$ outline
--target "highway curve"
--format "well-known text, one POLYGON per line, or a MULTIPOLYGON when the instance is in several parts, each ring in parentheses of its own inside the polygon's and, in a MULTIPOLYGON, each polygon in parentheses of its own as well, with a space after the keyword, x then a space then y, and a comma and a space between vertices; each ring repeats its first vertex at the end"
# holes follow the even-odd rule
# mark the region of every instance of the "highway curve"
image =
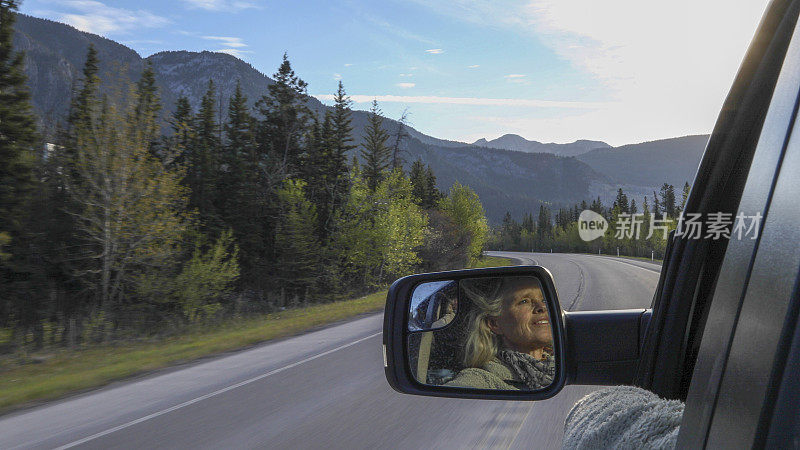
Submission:
MULTIPOLYGON (((380 332, 383 314, 375 314, 291 338, 156 373, 55 402, 0 417, 0 448, 190 448, 447 448, 560 448, 563 420, 572 404, 595 387, 570 385, 554 398, 543 402, 509 402, 429 398, 397 394, 389 388, 383 375, 380 332)), ((591 255, 491 252, 495 255, 512 256, 524 264, 537 263, 552 271, 563 309, 575 310, 649 307, 661 267, 648 262, 591 255)))

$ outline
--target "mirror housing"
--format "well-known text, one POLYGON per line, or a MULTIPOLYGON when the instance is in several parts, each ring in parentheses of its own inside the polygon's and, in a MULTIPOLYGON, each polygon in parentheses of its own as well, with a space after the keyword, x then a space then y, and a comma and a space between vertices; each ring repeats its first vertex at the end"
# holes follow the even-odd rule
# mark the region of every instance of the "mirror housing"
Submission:
POLYGON ((431 396, 509 400, 543 400, 554 396, 563 388, 567 379, 564 315, 560 308, 552 275, 548 270, 540 266, 511 266, 485 269, 472 269, 413 275, 402 278, 394 282, 388 292, 384 318, 383 344, 385 373, 389 384, 397 391, 410 394, 431 396), (549 313, 552 326, 553 346, 556 368, 553 383, 546 388, 535 391, 506 391, 423 384, 417 381, 408 360, 409 304, 415 288, 422 283, 455 280, 517 276, 534 277, 540 282, 549 313))

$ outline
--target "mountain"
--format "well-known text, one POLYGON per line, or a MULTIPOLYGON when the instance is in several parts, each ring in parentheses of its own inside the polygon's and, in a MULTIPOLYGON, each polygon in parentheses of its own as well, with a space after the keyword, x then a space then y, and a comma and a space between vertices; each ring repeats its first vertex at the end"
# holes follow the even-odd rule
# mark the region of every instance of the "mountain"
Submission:
POLYGON ((606 176, 597 172, 586 164, 574 158, 561 157, 546 153, 528 153, 498 149, 488 151, 484 148, 464 144, 460 147, 444 147, 425 144, 415 139, 410 139, 407 148, 407 154, 413 158, 418 157, 430 165, 436 175, 439 186, 447 188, 457 181, 474 189, 481 199, 488 219, 493 224, 499 224, 507 211, 518 219, 528 212, 537 213, 540 205, 545 204, 551 207, 571 205, 585 199, 595 198, 599 195, 606 201, 613 198, 616 188, 606 176))
POLYGON ((62 119, 66 115, 75 81, 80 79, 89 44, 93 44, 98 53, 99 63, 99 73, 103 80, 129 81, 137 79, 144 66, 144 60, 133 50, 121 44, 94 34, 82 32, 70 26, 49 20, 18 14, 15 25, 14 48, 26 52, 26 70, 34 109, 45 125, 42 131, 46 134, 54 131, 56 121, 62 119))
POLYGON ((568 144, 544 143, 528 140, 516 134, 506 134, 498 138, 490 141, 483 138, 476 141, 471 145, 489 148, 500 149, 531 153, 548 153, 563 156, 576 156, 598 148, 610 148, 609 144, 600 141, 580 140, 568 144))
MULTIPOLYGON (((507 210, 519 219, 527 212, 537 213, 540 204, 558 207, 598 197, 608 204, 612 201, 619 185, 634 196, 644 195, 665 181, 657 172, 659 165, 648 162, 661 157, 646 149, 641 154, 641 165, 649 169, 652 176, 642 180, 626 170, 628 146, 612 149, 602 142, 581 140, 570 144, 543 144, 510 134, 491 141, 479 140, 474 145, 430 137, 411 127, 406 127, 409 137, 403 144, 403 157, 408 167, 418 158, 430 165, 436 175, 439 189, 446 190, 456 181, 472 187, 481 198, 491 223, 498 224, 507 210), (508 149, 492 147, 502 145, 513 147, 508 149), (583 154, 578 160, 570 155, 583 154)), ((274 81, 242 60, 223 53, 176 51, 162 52, 143 58, 133 50, 111 40, 53 21, 18 14, 14 43, 17 48, 26 51, 26 67, 34 109, 40 118, 42 133, 53 137, 57 123, 65 118, 74 84, 80 79, 88 45, 95 45, 100 61, 99 74, 104 92, 124 91, 130 83, 138 79, 146 63, 152 65, 162 100, 164 118, 171 114, 178 96, 185 95, 196 109, 207 88, 208 79, 214 79, 224 115, 238 79, 251 105, 266 92, 274 81)), ((365 111, 354 110, 353 121, 355 145, 360 143, 370 114, 365 111)), ((669 179, 691 180, 697 163, 690 168, 676 168, 669 179)), ((328 108, 315 98, 309 98, 307 105, 318 115, 328 108)), ((399 123, 386 118, 382 125, 391 134, 395 133, 399 123)))
POLYGON ((682 188, 685 182, 692 183, 710 135, 691 135, 681 137, 627 145, 611 148, 593 150, 576 157, 581 161, 586 163, 616 183, 657 188, 665 182, 673 185, 677 188, 682 188))

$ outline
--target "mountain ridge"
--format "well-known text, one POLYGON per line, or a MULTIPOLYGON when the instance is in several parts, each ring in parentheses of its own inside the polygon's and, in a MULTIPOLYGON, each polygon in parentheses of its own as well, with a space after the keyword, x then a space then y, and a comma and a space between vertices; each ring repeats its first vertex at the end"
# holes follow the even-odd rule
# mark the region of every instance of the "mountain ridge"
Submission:
POLYGON ((492 140, 487 140, 483 138, 477 140, 471 145, 495 149, 500 149, 525 152, 530 153, 549 153, 561 156, 576 156, 598 148, 610 148, 611 146, 605 142, 582 139, 577 140, 571 143, 560 144, 556 143, 544 143, 537 141, 526 139, 516 134, 506 134, 492 140))
MULTIPOLYGON (((619 155, 633 150, 629 145, 619 153, 601 141, 579 140, 569 144, 544 144, 517 136, 509 139, 527 145, 527 151, 491 147, 434 138, 407 125, 408 138, 403 145, 406 167, 418 158, 431 166, 436 175, 439 189, 446 190, 456 181, 472 187, 482 199, 490 222, 499 223, 507 210, 517 219, 527 212, 537 213, 540 204, 556 207, 599 197, 609 203, 620 185, 633 195, 643 195, 664 181, 654 179, 639 186, 640 180, 614 170, 613 164, 619 164, 619 155), (600 144, 604 153, 584 149, 600 144)), ((58 124, 66 115, 72 91, 80 77, 88 46, 94 44, 100 60, 99 71, 103 84, 122 85, 136 81, 147 63, 153 67, 163 106, 162 114, 165 118, 174 110, 175 102, 180 95, 187 96, 195 110, 206 91, 209 77, 215 81, 223 115, 238 79, 251 107, 274 81, 248 63, 231 55, 213 52, 167 51, 155 53, 144 58, 135 51, 115 41, 53 21, 19 14, 14 39, 16 48, 26 51, 26 68, 34 109, 39 116, 44 136, 54 136, 58 124)), ((360 144, 369 116, 368 111, 352 110, 354 144, 360 144)), ((310 96, 307 105, 319 116, 331 107, 310 96)), ((391 134, 397 130, 399 122, 386 118, 382 126, 391 134)), ((687 172, 684 165, 675 170, 687 172)), ((693 179, 692 171, 684 178, 693 179)), ((358 148, 350 154, 358 156, 358 148)), ((689 154, 699 154, 694 148, 689 154)))

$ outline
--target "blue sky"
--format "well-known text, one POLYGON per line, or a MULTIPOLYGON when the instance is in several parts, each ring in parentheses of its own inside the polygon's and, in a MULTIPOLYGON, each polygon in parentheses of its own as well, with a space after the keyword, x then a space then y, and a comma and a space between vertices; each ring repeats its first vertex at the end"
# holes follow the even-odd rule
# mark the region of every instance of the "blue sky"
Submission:
POLYGON ((615 145, 710 131, 767 1, 755 0, 732 4, 720 0, 659 2, 640 0, 473 0, 290 1, 226 0, 103 0, 24 0, 21 9, 23 13, 65 22, 126 44, 145 56, 164 50, 221 51, 240 57, 269 76, 276 70, 283 52, 287 52, 297 73, 309 83, 309 92, 325 101, 341 78, 357 109, 368 109, 371 98, 377 98, 387 117, 397 118, 407 107, 411 124, 418 130, 437 137, 471 142, 481 137, 494 138, 509 132, 543 142, 569 142, 579 139, 598 139, 615 145))

